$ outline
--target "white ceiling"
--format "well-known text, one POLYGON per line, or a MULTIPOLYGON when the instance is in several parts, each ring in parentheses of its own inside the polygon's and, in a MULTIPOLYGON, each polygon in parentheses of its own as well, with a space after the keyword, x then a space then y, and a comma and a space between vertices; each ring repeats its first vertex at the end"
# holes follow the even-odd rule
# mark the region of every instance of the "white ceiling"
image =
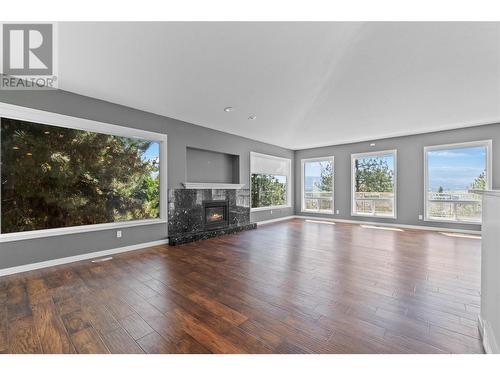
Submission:
POLYGON ((65 90, 117 103, 207 127, 293 149, 351 142, 500 121, 500 23, 388 23, 340 23, 223 23, 60 23, 59 28, 59 87, 65 90), (222 110, 230 105, 236 109, 228 114, 222 110), (256 120, 247 120, 251 114, 258 116, 256 120))

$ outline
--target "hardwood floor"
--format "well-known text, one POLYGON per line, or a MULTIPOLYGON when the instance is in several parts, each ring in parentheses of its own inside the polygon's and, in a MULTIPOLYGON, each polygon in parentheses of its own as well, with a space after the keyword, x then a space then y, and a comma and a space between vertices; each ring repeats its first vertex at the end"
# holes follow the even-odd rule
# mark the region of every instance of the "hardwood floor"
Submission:
POLYGON ((114 256, 113 260, 101 263, 86 261, 0 278, 0 353, 371 353, 482 353, 477 324, 480 300, 480 239, 446 237, 439 233, 411 230, 400 232, 371 229, 349 224, 324 224, 295 220, 262 226, 255 230, 175 247, 161 246, 114 256))

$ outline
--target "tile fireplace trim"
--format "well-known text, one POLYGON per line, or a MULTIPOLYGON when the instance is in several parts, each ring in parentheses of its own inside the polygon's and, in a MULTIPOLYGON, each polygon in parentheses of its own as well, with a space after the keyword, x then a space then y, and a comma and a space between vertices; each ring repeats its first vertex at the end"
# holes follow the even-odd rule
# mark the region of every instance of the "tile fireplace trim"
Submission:
POLYGON ((219 183, 208 183, 188 182, 183 182, 182 185, 187 189, 241 189, 246 185, 242 184, 219 183))
POLYGON ((221 236, 226 235, 237 233, 243 231, 252 230, 257 228, 257 223, 249 223, 245 224, 236 226, 229 226, 225 228, 211 230, 200 232, 188 233, 184 233, 169 235, 168 241, 169 245, 175 246, 191 242, 198 241, 221 236))

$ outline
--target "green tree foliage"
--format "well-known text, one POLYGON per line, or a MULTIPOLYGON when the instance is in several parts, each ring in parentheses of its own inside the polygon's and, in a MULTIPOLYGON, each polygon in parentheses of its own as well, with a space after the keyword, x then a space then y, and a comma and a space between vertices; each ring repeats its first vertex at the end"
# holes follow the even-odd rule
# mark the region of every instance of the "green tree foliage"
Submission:
POLYGON ((475 178, 475 179, 471 185, 471 188, 474 189, 481 190, 485 190, 486 188, 486 171, 483 171, 479 176, 475 178))
POLYGON ((251 204, 253 208, 261 207, 282 205, 286 204, 286 196, 287 194, 286 183, 281 182, 276 176, 261 174, 252 174, 251 181, 251 204))
POLYGON ((441 186, 439 186, 438 191, 438 193, 443 193, 444 191, 443 187, 441 186))
POLYGON ((316 190, 320 191, 331 192, 333 188, 333 164, 330 162, 320 162, 320 181, 315 181, 314 183, 316 190))
POLYGON ((2 233, 94 224, 159 217, 159 166, 157 161, 142 160, 142 156, 152 142, 91 132, 44 125, 2 118, 1 127, 1 189, 2 233))
POLYGON ((386 160, 379 158, 364 158, 355 160, 356 172, 355 180, 356 186, 356 192, 393 192, 393 182, 394 172, 389 167, 386 160))

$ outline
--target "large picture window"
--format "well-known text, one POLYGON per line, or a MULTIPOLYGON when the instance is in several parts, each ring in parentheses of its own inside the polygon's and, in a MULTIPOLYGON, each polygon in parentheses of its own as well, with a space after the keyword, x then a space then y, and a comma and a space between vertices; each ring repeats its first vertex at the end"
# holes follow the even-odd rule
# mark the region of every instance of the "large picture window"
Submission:
POLYGON ((128 223, 146 220, 153 220, 162 218, 160 179, 160 152, 163 141, 107 134, 92 131, 21 120, 1 116, 0 120, 1 190, 0 210, 1 214, 0 231, 1 235, 112 223, 128 223))
POLYGON ((307 159, 302 160, 302 211, 311 212, 315 212, 332 214, 334 209, 334 157, 307 159))
POLYGON ((285 207, 290 206, 291 161, 290 159, 261 154, 252 152, 250 156, 251 184, 251 206, 252 210, 266 209, 278 207, 285 207))
POLYGON ((437 221, 475 223, 481 223, 481 196, 470 192, 470 190, 482 190, 490 188, 491 165, 490 158, 491 141, 482 141, 459 144, 426 147, 424 152, 426 173, 425 180, 425 219, 429 221, 437 221))
POLYGON ((372 216, 396 218, 396 177, 397 165, 396 150, 384 151, 351 155, 352 169, 352 215, 365 216, 372 216))

